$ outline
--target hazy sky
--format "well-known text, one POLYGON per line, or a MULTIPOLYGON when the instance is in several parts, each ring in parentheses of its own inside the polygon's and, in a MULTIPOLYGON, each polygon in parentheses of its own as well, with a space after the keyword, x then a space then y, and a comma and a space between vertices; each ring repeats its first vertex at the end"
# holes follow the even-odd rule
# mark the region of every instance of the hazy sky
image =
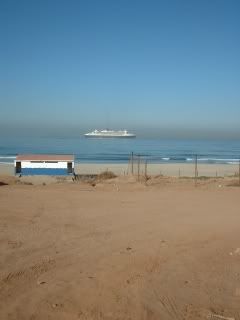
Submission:
POLYGON ((240 0, 144 0, 84 0, 0 0, 0 134, 18 133, 75 135, 97 128, 127 129, 150 136, 231 136, 240 137, 240 0))

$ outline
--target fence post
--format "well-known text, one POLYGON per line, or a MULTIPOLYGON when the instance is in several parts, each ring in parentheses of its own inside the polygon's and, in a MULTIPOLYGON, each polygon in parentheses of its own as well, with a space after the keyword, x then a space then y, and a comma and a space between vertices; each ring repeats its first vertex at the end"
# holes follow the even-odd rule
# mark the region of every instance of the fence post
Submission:
POLYGON ((147 159, 145 162, 145 179, 147 179, 147 159))
POLYGON ((131 154, 131 173, 133 176, 134 171, 133 170, 133 151, 131 154))
POLYGON ((197 182, 198 172, 198 162, 197 155, 195 155, 195 186, 197 186, 197 182))
POLYGON ((140 170, 140 155, 138 155, 138 180, 139 182, 140 170))
POLYGON ((239 187, 240 185, 240 156, 239 158, 239 187))

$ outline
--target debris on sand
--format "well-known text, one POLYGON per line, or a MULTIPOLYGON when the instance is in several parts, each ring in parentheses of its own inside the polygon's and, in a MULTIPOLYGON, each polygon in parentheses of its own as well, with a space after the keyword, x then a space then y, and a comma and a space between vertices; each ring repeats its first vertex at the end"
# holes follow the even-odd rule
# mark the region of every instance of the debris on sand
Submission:
POLYGON ((1 181, 0 182, 0 186, 5 186, 9 184, 1 181))
POLYGON ((240 255, 240 248, 236 248, 234 252, 231 252, 228 254, 232 256, 233 255, 240 255))
POLYGON ((231 317, 226 317, 221 315, 215 314, 211 314, 209 318, 211 319, 222 320, 235 320, 235 318, 231 317))

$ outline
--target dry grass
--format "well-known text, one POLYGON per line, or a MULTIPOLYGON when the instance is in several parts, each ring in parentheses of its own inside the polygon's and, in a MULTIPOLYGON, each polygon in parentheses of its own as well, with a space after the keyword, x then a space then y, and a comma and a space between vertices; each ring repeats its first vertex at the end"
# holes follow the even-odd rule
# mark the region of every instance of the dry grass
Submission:
POLYGON ((116 178, 117 176, 111 171, 106 170, 106 171, 103 172, 98 175, 97 178, 99 180, 106 180, 116 178))
POLYGON ((239 176, 239 172, 237 171, 232 175, 230 175, 230 177, 234 177, 238 178, 239 176))
POLYGON ((33 183, 29 181, 26 181, 16 180, 16 184, 25 185, 33 185, 33 183))

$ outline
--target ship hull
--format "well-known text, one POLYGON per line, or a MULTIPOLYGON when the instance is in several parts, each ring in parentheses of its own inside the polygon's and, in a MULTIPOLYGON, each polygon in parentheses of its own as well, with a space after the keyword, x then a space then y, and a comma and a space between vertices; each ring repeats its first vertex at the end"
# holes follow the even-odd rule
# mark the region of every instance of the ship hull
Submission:
POLYGON ((86 139, 87 138, 91 138, 89 139, 93 138, 102 139, 108 138, 107 139, 111 138, 109 139, 113 138, 116 139, 114 138, 121 139, 129 139, 136 138, 136 136, 135 135, 123 136, 116 136, 118 135, 114 136, 98 135, 84 135, 86 139))
POLYGON ((95 130, 92 132, 90 132, 83 135, 87 138, 122 138, 120 139, 127 138, 134 138, 137 136, 133 133, 131 133, 126 130, 121 130, 115 131, 117 130, 111 130, 108 129, 104 130, 95 130))

